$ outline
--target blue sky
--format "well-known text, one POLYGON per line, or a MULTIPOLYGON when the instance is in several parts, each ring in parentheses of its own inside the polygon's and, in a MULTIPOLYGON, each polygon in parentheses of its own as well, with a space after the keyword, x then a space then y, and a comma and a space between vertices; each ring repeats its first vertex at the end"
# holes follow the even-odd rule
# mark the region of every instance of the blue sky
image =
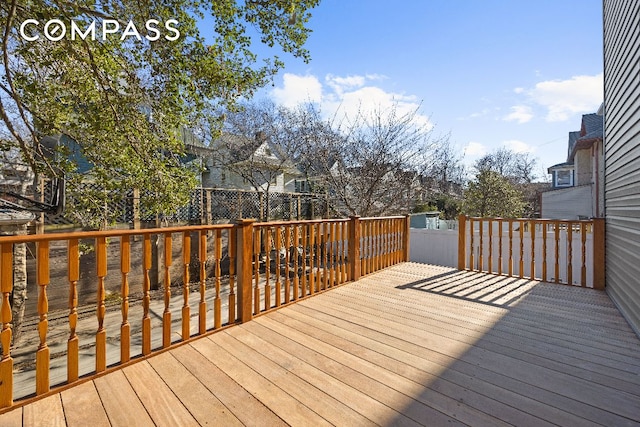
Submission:
POLYGON ((307 43, 312 59, 309 64, 283 55, 287 67, 274 78, 274 85, 261 90, 258 97, 269 97, 284 105, 293 106, 298 102, 312 100, 321 104, 324 113, 329 114, 339 105, 347 111, 360 105, 372 107, 389 105, 393 102, 408 110, 419 106, 421 115, 433 125, 435 135, 451 133, 451 140, 469 165, 482 154, 503 146, 519 151, 528 151, 540 161, 539 174, 545 173, 548 166, 565 161, 568 132, 580 129, 581 114, 595 112, 602 101, 602 29, 601 0, 406 0, 394 2, 387 0, 323 0, 314 10, 309 26, 313 31, 307 43))

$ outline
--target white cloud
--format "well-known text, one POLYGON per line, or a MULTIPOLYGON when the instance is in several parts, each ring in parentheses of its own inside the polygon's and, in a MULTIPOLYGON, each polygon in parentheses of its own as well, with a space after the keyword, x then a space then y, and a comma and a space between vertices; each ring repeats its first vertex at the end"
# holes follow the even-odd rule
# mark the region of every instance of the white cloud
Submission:
POLYGON ((532 153, 535 151, 535 147, 531 146, 526 143, 522 141, 516 140, 508 140, 503 142, 503 146, 507 148, 516 153, 532 153))
POLYGON ((311 75, 301 76, 289 73, 285 73, 283 77, 283 86, 279 88, 275 88, 270 92, 275 102, 290 108, 294 107, 300 103, 311 102, 320 102, 322 98, 322 85, 316 77, 311 75))
POLYGON ((528 122, 533 118, 533 114, 531 109, 529 106, 520 105, 511 107, 511 113, 504 117, 503 120, 508 121, 516 121, 521 124, 528 122))
MULTIPOLYGON (((322 113, 327 116, 339 116, 354 117, 359 113, 367 116, 374 113, 389 111, 393 106, 398 115, 412 113, 420 108, 420 102, 415 96, 399 93, 389 92, 371 83, 386 79, 385 76, 374 74, 344 76, 326 75, 323 85, 316 76, 299 76, 292 74, 284 74, 283 87, 277 87, 272 90, 271 94, 276 102, 287 107, 293 107, 298 104, 311 101, 320 105, 322 113)), ((432 127, 428 117, 422 114, 417 114, 416 119, 419 124, 432 127)))
POLYGON ((470 157, 481 157, 487 153, 487 147, 479 142, 470 141, 464 148, 464 155, 470 157))
POLYGON ((521 87, 518 87, 513 90, 515 92, 513 93, 519 94, 524 92, 525 90, 525 89, 521 87))
POLYGON ((546 120, 550 122, 563 121, 570 119, 573 114, 594 112, 603 100, 603 73, 592 76, 585 75, 579 76, 575 76, 566 80, 554 80, 544 81, 536 84, 534 88, 527 93, 533 101, 547 109, 546 120))

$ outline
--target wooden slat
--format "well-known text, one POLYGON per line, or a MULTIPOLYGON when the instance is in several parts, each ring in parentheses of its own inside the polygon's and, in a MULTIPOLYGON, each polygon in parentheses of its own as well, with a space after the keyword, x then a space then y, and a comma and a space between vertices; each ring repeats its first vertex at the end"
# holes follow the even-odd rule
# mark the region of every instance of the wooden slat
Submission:
POLYGON ((130 345, 131 341, 130 336, 131 327, 128 319, 129 305, 129 288, 128 275, 130 271, 130 240, 129 236, 122 236, 120 244, 121 270, 121 295, 122 299, 121 308, 121 313, 122 319, 120 333, 121 362, 124 363, 130 360, 130 345))
POLYGON ((181 313, 182 320, 181 325, 181 332, 182 340, 190 339, 190 316, 189 293, 190 273, 189 273, 191 254, 191 232, 185 231, 182 235, 182 253, 183 275, 183 303, 181 313))
POLYGON ((172 326, 171 328, 172 315, 170 310, 171 294, 171 274, 170 274, 172 262, 172 233, 164 233, 164 291, 163 295, 164 299, 164 305, 162 326, 163 348, 168 348, 171 344, 171 340, 172 326))
POLYGON ((256 398, 271 409, 286 423, 292 425, 308 425, 327 426, 331 425, 327 421, 277 386, 273 386, 264 376, 258 374, 251 368, 213 341, 207 338, 194 342, 192 346, 216 365, 223 370, 234 380, 239 383, 256 398))
MULTIPOLYGON (((207 230, 201 230, 198 237, 199 248, 198 252, 199 270, 199 288, 200 298, 198 306, 198 333, 203 335, 206 331, 206 314, 207 310, 206 299, 206 280, 207 244, 207 230)), ((219 305, 220 302, 219 292, 216 295, 216 300, 219 305)), ((216 230, 216 232, 220 232, 220 230, 216 230)))
MULTIPOLYGON (((221 286, 221 271, 222 249, 222 230, 216 230, 215 241, 215 272, 214 270, 215 278, 215 286, 214 309, 214 328, 220 328, 222 324, 222 307, 220 294, 221 286)), ((206 256, 206 246, 203 250, 206 256)))
POLYGON ((143 278, 142 283, 142 305, 143 309, 142 326, 142 355, 148 355, 151 353, 151 328, 150 305, 150 282, 149 271, 151 268, 151 234, 145 234, 143 238, 142 269, 143 278))
POLYGON ((107 375, 97 378, 93 381, 100 397, 102 404, 111 424, 115 426, 129 426, 152 427, 154 424, 143 404, 127 379, 122 370, 118 370, 107 375))
POLYGON ((201 425, 241 426, 242 424, 220 401, 217 397, 202 384, 199 379, 186 369, 175 357, 168 353, 162 353, 148 360, 153 368, 194 418, 201 425))
POLYGON ((98 327, 95 338, 96 342, 96 355, 95 366, 96 372, 103 372, 106 368, 106 329, 104 323, 106 313, 105 298, 105 279, 107 272, 107 257, 106 238, 99 236, 96 240, 96 254, 97 298, 97 308, 96 312, 98 327))
POLYGON ((77 309, 78 301, 77 283, 79 279, 80 272, 79 265, 79 244, 78 239, 71 239, 68 243, 67 261, 68 265, 69 297, 68 303, 69 313, 69 327, 70 331, 67 343, 67 382, 71 383, 77 380, 79 375, 79 363, 78 359, 79 349, 79 340, 76 332, 78 317, 77 309))
POLYGON ((106 427, 111 426, 106 412, 105 411, 97 391, 93 382, 86 382, 61 392, 61 396, 67 427, 86 427, 84 426, 106 427))
POLYGON ((9 243, 2 243, 0 246, 0 290, 2 297, 0 312, 0 320, 2 323, 2 330, 0 333, 0 344, 2 344, 2 355, 0 359, 0 408, 5 407, 10 407, 13 403, 13 359, 10 352, 12 339, 12 331, 11 327, 12 317, 12 310, 10 304, 10 300, 13 289, 13 245, 9 243))
POLYGON ((256 427, 265 426, 282 426, 286 424, 262 403, 203 355, 191 346, 182 346, 171 351, 192 375, 197 376, 203 385, 240 420, 243 425, 256 427))
POLYGON ((17 408, 3 414, 0 414, 0 425, 4 427, 23 427, 23 408, 17 408))
POLYGON ((149 363, 145 361, 124 368, 123 371, 135 392, 153 420, 156 425, 177 426, 199 426, 197 422, 176 396, 149 363))
POLYGON ((38 309, 39 319, 38 326, 39 342, 38 349, 36 353, 36 394, 42 394, 48 392, 50 388, 49 379, 49 363, 50 351, 47 343, 48 321, 48 303, 47 288, 50 279, 49 266, 49 241, 42 241, 37 244, 37 256, 36 260, 37 270, 37 282, 39 290, 38 299, 38 309))
POLYGON ((24 408, 23 413, 23 427, 39 427, 43 426, 52 427, 63 427, 66 425, 64 412, 60 396, 59 394, 55 394, 39 400, 38 400, 24 408))
POLYGON ((228 307, 229 313, 228 319, 230 324, 234 323, 236 316, 236 301, 235 284, 236 240, 236 229, 231 229, 227 231, 228 233, 228 243, 229 265, 229 286, 230 290, 228 307))

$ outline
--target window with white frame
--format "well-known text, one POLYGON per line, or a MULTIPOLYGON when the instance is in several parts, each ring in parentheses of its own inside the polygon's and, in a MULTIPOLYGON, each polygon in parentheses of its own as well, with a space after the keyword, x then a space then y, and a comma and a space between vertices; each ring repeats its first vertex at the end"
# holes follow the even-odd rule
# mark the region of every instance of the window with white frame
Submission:
POLYGON ((559 187, 569 187, 573 185, 573 175, 571 170, 560 170, 556 171, 556 186, 559 187))

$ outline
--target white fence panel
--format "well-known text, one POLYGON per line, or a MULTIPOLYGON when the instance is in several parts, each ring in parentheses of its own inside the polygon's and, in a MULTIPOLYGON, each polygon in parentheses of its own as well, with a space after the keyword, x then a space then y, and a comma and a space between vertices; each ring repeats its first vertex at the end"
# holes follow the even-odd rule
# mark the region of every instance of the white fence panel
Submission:
POLYGON ((410 261, 428 264, 453 267, 457 267, 458 241, 458 230, 414 229, 410 230, 410 261))

